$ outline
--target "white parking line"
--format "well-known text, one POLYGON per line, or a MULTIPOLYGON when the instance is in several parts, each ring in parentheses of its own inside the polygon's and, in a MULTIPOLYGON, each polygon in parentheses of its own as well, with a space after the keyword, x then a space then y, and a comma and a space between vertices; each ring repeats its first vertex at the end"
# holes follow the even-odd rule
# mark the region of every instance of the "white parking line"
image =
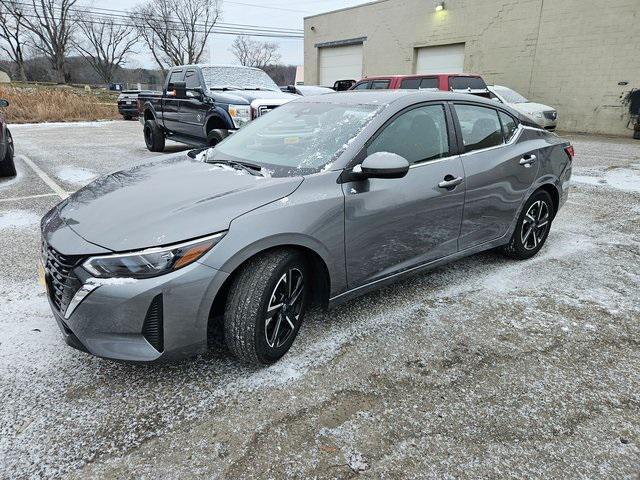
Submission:
POLYGON ((21 200, 35 199, 40 198, 50 197, 54 196, 56 197, 59 195, 56 193, 51 193, 47 194, 41 194, 25 196, 0 199, 0 202, 9 202, 21 200))
POLYGON ((59 185, 46 173, 41 169, 30 159, 24 155, 18 156, 54 191, 56 195, 63 199, 67 198, 70 195, 59 185))

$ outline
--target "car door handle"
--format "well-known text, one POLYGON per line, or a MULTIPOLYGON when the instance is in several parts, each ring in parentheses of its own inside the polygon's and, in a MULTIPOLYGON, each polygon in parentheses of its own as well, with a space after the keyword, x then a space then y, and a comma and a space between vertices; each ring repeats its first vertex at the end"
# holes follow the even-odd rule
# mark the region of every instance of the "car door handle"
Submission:
POLYGON ((439 183, 438 186, 440 188, 450 189, 462 183, 463 181, 463 177, 454 177, 451 175, 447 175, 442 182, 439 183))
POLYGON ((521 158, 519 162, 519 164, 524 166, 528 169, 537 159, 536 155, 530 154, 531 155, 526 155, 521 158))

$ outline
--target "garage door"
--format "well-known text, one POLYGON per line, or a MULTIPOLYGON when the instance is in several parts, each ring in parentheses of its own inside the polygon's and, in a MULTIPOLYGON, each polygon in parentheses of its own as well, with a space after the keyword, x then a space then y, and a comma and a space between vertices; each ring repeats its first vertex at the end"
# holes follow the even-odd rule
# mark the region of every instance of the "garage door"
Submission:
POLYGON ((464 71, 464 51, 465 45, 463 43, 440 46, 418 48, 417 52, 416 73, 420 74, 425 73, 460 73, 464 71))
POLYGON ((363 47, 362 43, 353 45, 332 47, 323 47, 319 49, 320 74, 319 78, 321 86, 332 86, 336 80, 352 79, 359 80, 362 76, 363 54, 362 55, 363 47))

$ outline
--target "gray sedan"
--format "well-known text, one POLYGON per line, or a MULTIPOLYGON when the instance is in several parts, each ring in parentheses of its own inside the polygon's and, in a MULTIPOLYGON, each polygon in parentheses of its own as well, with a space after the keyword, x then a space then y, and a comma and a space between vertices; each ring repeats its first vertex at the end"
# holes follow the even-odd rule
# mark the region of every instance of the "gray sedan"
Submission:
POLYGON ((388 283, 480 251, 501 247, 508 256, 521 260, 532 257, 545 245, 554 217, 567 198, 573 150, 568 142, 538 127, 512 109, 481 98, 445 92, 380 91, 332 94, 294 100, 251 123, 212 149, 179 154, 100 178, 51 210, 42 220, 42 270, 55 319, 69 345, 98 356, 127 361, 150 362, 203 353, 219 332, 234 356, 248 363, 269 364, 283 356, 292 345, 310 305, 333 306, 388 283))

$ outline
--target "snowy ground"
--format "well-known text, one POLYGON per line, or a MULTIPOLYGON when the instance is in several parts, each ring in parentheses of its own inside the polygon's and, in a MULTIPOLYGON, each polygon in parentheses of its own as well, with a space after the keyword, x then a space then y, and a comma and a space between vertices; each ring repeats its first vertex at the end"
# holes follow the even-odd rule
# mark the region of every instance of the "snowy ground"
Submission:
POLYGON ((359 473, 372 478, 637 478, 640 468, 640 141, 574 136, 576 182, 569 202, 554 223, 550 240, 536 259, 515 263, 495 253, 480 254, 360 298, 330 312, 313 312, 288 357, 271 368, 258 370, 243 368, 225 354, 213 352, 197 359, 165 366, 134 366, 109 362, 77 352, 63 344, 35 276, 39 216, 61 199, 28 164, 29 160, 63 191, 73 191, 96 176, 152 155, 144 149, 139 123, 112 122, 96 125, 19 127, 14 130, 19 178, 0 183, 0 326, 0 478, 49 477, 92 478, 349 478, 359 473))

